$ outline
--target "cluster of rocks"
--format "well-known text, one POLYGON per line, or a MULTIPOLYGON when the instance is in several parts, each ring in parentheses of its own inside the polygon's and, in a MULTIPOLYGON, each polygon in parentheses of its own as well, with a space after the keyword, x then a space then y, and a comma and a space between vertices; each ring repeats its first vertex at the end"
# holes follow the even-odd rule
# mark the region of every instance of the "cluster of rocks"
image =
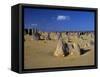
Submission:
POLYGON ((31 38, 34 40, 55 40, 59 39, 60 35, 61 37, 61 32, 43 32, 36 29, 24 29, 24 35, 28 35, 27 34, 33 37, 31 38))
POLYGON ((67 37, 68 38, 64 39, 61 37, 58 41, 58 43, 56 49, 54 53, 54 56, 66 56, 70 54, 71 55, 76 55, 74 54, 78 55, 82 55, 86 53, 87 52, 92 50, 94 46, 94 32, 83 32, 85 33, 77 32, 69 32, 65 35, 67 35, 67 37))
POLYGON ((25 29, 24 32, 25 30, 24 34, 26 35, 27 34, 33 37, 31 38, 34 40, 57 40, 58 41, 56 49, 54 52, 54 56, 67 56, 69 54, 74 55, 72 54, 77 53, 79 55, 80 53, 80 55, 87 51, 90 51, 94 45, 94 32, 42 32, 36 29, 25 29))

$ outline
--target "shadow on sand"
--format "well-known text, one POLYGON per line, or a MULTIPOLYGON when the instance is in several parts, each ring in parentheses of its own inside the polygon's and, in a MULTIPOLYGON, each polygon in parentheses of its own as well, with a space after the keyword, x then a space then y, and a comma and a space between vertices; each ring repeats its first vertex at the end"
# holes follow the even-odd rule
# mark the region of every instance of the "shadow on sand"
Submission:
POLYGON ((85 49, 81 48, 80 51, 80 55, 84 55, 86 53, 90 51, 90 49, 85 49))

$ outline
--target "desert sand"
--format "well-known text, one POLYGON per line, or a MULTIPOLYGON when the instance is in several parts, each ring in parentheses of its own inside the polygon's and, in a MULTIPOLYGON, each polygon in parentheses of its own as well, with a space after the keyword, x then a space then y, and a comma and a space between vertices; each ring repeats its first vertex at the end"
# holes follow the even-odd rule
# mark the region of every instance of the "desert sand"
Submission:
POLYGON ((24 69, 30 69, 43 68, 47 68, 60 67, 64 67, 77 66, 81 66, 94 65, 94 49, 93 45, 91 48, 93 49, 89 51, 82 55, 77 55, 77 53, 75 53, 72 55, 69 54, 68 56, 64 57, 56 57, 53 55, 55 50, 56 50, 57 42, 59 41, 55 40, 34 40, 30 39, 33 37, 31 36, 27 35, 23 36, 25 37, 24 46, 24 69))

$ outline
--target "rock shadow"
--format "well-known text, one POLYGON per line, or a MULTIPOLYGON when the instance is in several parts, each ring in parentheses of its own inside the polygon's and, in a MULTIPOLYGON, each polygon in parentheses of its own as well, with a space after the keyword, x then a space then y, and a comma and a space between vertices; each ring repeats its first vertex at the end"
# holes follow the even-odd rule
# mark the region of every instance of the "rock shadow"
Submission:
POLYGON ((88 49, 80 48, 80 55, 84 55, 86 53, 90 51, 90 49, 88 49))

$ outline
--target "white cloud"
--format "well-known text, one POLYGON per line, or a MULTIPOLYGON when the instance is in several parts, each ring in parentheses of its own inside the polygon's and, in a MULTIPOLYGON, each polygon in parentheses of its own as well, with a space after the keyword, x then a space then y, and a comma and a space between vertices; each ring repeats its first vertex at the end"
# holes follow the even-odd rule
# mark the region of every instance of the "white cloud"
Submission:
POLYGON ((57 20, 70 20, 70 16, 58 15, 57 18, 57 20))
POLYGON ((30 24, 33 26, 37 26, 37 24, 30 24))

